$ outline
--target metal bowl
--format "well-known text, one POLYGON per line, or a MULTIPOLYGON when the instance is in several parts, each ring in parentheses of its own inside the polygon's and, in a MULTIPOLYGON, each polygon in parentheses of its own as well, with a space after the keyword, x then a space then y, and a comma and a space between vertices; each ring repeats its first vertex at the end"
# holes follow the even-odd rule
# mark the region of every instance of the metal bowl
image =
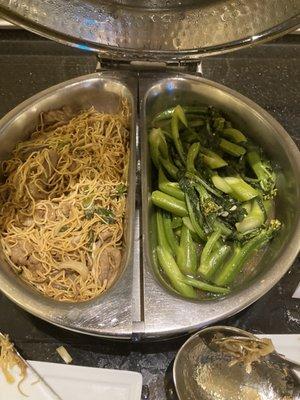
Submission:
POLYGON ((0 252, 0 288, 9 298, 29 312, 49 322, 71 330, 100 336, 141 339, 161 339, 198 329, 240 311, 256 300, 273 287, 289 268, 297 254, 300 244, 300 159, 298 149, 284 129, 267 113, 254 103, 240 94, 212 81, 190 75, 165 73, 132 73, 124 71, 106 72, 84 76, 47 89, 21 104, 0 120, 0 158, 7 157, 17 142, 25 139, 35 126, 40 112, 66 105, 77 108, 95 106, 100 110, 113 111, 121 96, 126 96, 132 105, 131 156, 130 183, 128 211, 128 227, 126 237, 128 250, 123 273, 113 287, 103 294, 90 301, 79 303, 60 302, 47 298, 23 282, 8 266, 0 252), (248 274, 229 296, 217 300, 195 302, 183 299, 164 287, 155 274, 152 262, 151 249, 155 238, 150 224, 152 209, 149 199, 152 173, 148 148, 148 124, 154 114, 169 106, 179 103, 191 103, 200 101, 218 107, 227 113, 233 121, 265 148, 270 158, 276 161, 281 168, 278 181, 279 193, 276 206, 276 214, 284 223, 283 229, 271 244, 267 253, 260 262, 255 274, 248 274), (142 213, 135 208, 140 206, 139 197, 135 206, 135 187, 136 173, 135 162, 136 144, 141 146, 142 213), (133 241, 133 224, 137 235, 133 241), (139 138, 135 139, 136 125, 139 138), (139 117, 134 113, 139 107, 139 117))
POLYGON ((75 303, 69 302, 61 302, 47 297, 32 288, 17 276, 5 260, 2 252, 0 249, 0 289, 12 300, 17 304, 34 315, 57 325, 80 332, 111 336, 130 337, 132 332, 132 310, 131 306, 132 288, 133 229, 134 225, 135 197, 135 118, 133 92, 135 84, 126 74, 117 76, 108 73, 104 75, 95 74, 84 76, 71 80, 50 88, 32 97, 18 106, 4 117, 0 123, 0 159, 6 159, 17 143, 26 140, 39 121, 39 114, 43 111, 58 109, 64 106, 69 106, 74 112, 94 106, 97 110, 105 112, 117 112, 121 98, 126 98, 133 112, 131 128, 130 145, 129 186, 125 219, 124 234, 125 249, 122 264, 122 272, 112 287, 102 294, 88 301, 75 303))
POLYGON ((281 125, 264 110, 246 97, 226 87, 215 82, 189 75, 177 74, 163 74, 140 82, 140 89, 143 95, 143 106, 142 166, 143 218, 142 222, 144 239, 143 248, 145 276, 144 280, 145 324, 147 335, 155 337, 171 335, 194 330, 230 316, 250 305, 274 286, 290 267, 300 248, 300 153, 293 141, 281 125), (152 166, 147 139, 148 131, 151 121, 156 114, 177 104, 188 105, 202 104, 212 105, 226 113, 230 120, 264 149, 267 155, 278 166, 277 179, 278 194, 275 204, 275 216, 283 222, 283 227, 278 235, 270 243, 261 259, 256 260, 254 264, 250 264, 240 273, 239 278, 230 294, 220 299, 191 301, 180 297, 166 286, 157 271, 156 258, 152 255, 157 243, 155 220, 153 221, 154 208, 150 200, 153 187, 152 183, 156 173, 152 166))
POLYGON ((200 0, 166 0, 162 1, 150 0, 79 0, 75 1, 57 0, 0 0, 0 15, 8 20, 43 36, 84 49, 92 50, 100 53, 103 58, 112 58, 124 60, 133 60, 142 59, 153 60, 158 59, 171 62, 182 60, 194 60, 202 56, 225 52, 271 39, 294 29, 299 23, 300 4, 298 0, 200 0))

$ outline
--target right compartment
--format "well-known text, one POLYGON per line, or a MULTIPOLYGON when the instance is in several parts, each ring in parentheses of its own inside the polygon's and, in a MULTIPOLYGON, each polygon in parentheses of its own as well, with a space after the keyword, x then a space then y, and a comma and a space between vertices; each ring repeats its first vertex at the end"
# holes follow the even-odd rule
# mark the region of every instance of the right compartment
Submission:
POLYGON ((283 127, 265 111, 249 99, 226 87, 205 79, 182 74, 150 80, 143 84, 141 151, 142 171, 142 220, 145 312, 146 330, 162 330, 167 334, 177 331, 181 331, 201 326, 233 314, 244 308, 267 292, 281 278, 291 265, 299 250, 300 233, 299 182, 300 165, 298 149, 283 127), (267 157, 276 165, 278 193, 275 200, 275 215, 282 223, 282 227, 277 236, 271 241, 266 249, 251 267, 247 268, 240 274, 230 293, 220 298, 209 298, 205 296, 196 300, 185 299, 173 290, 160 272, 155 250, 157 243, 157 230, 154 216, 155 208, 151 200, 151 192, 157 188, 157 171, 151 160, 149 140, 152 119, 161 112, 179 104, 183 106, 212 106, 221 111, 232 122, 234 127, 242 131, 263 149, 267 157), (156 318, 152 317, 159 304, 165 304, 160 310, 160 317, 156 318))

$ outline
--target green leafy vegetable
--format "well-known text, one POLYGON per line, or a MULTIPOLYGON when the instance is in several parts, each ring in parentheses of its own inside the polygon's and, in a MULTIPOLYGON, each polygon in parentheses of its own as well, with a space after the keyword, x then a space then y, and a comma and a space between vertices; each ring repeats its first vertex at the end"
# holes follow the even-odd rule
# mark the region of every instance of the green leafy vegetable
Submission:
POLYGON ((125 184, 121 183, 122 184, 117 185, 115 189, 115 196, 117 197, 121 197, 125 195, 126 195, 127 191, 127 186, 125 184))
POLYGON ((91 220, 95 215, 98 215, 104 222, 108 224, 112 224, 115 223, 115 217, 114 212, 104 207, 100 207, 94 204, 89 202, 89 198, 84 201, 84 213, 85 217, 87 220, 91 220))
MULTIPOLYGON (((228 294, 239 273, 254 253, 265 246, 275 235, 281 225, 278 220, 270 220, 272 201, 276 194, 276 174, 271 164, 260 148, 256 145, 221 112, 212 107, 202 106, 184 106, 178 105, 160 113, 154 118, 149 136, 151 158, 158 173, 158 188, 152 192, 151 198, 156 216, 156 226, 158 245, 153 252, 153 256, 159 265, 157 269, 162 281, 184 297, 195 298, 199 296, 199 291, 219 295, 228 294)), ((96 212, 90 204, 84 210, 92 215, 96 212)))

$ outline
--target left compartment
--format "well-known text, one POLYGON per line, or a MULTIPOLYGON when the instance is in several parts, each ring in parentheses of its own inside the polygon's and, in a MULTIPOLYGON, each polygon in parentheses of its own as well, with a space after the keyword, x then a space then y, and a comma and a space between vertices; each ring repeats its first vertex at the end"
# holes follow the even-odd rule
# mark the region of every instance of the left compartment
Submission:
MULTIPOLYGON (((55 300, 42 294, 19 278, 9 265, 5 258, 2 245, 0 255, 0 288, 10 299, 29 312, 47 321, 68 329, 96 335, 123 338, 129 338, 132 333, 132 316, 134 312, 132 304, 132 294, 134 286, 133 277, 133 247, 135 206, 136 154, 136 116, 135 112, 136 108, 135 100, 137 96, 137 88, 135 75, 125 72, 103 72, 84 76, 59 84, 40 93, 27 100, 6 115, 0 122, 0 160, 8 159, 16 145, 27 140, 39 124, 41 114, 67 107, 69 113, 74 114, 92 107, 99 112, 109 114, 115 114, 120 111, 122 104, 126 103, 126 108, 129 112, 129 121, 128 125, 129 139, 127 164, 127 195, 123 205, 124 207, 122 228, 123 232, 123 245, 119 273, 111 286, 102 293, 97 295, 89 300, 72 302, 55 300)), ((111 214, 104 213, 103 205, 99 203, 100 207, 92 211, 105 221, 111 214)), ((49 212, 45 211, 45 218, 49 219, 49 212)), ((89 184, 88 179, 86 187, 89 194, 89 184)), ((98 188, 101 190, 101 181, 98 188)))

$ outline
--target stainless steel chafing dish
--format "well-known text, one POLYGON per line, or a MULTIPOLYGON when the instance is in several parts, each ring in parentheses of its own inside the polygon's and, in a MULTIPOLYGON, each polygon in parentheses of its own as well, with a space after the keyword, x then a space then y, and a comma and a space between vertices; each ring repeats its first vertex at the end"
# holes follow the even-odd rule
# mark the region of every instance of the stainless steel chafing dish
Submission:
POLYGON ((133 73, 115 71, 83 76, 48 89, 21 104, 2 119, 0 126, 0 158, 6 157, 17 142, 23 139, 33 128, 40 112, 67 105, 77 109, 94 105, 98 110, 113 111, 121 96, 126 96, 132 105, 130 188, 129 192, 126 237, 127 252, 125 257, 123 273, 113 287, 105 294, 87 302, 68 304, 49 299, 30 288, 16 276, 2 258, 0 273, 0 287, 5 294, 23 308, 35 315, 57 325, 77 331, 96 335, 125 338, 134 335, 139 338, 158 338, 174 335, 201 327, 240 311, 268 291, 286 272, 297 254, 300 241, 300 210, 298 206, 300 199, 300 161, 298 149, 283 128, 267 113, 247 98, 219 84, 189 75, 164 73, 148 74, 139 78, 133 73), (150 223, 152 208, 149 198, 151 187, 151 173, 147 136, 148 124, 154 114, 166 107, 183 101, 192 103, 196 101, 212 104, 222 109, 242 128, 266 149, 270 157, 275 160, 281 168, 279 179, 279 192, 275 212, 284 223, 284 228, 279 235, 271 244, 265 256, 259 264, 255 275, 247 276, 231 295, 223 299, 197 302, 182 299, 164 288, 152 269, 151 247, 155 237, 150 223), (139 133, 141 169, 142 203, 135 203, 135 178, 136 174, 135 153, 139 151, 139 144, 136 148, 135 125, 140 125, 139 133), (140 120, 136 116, 134 110, 138 107, 137 98, 142 100, 139 107, 140 120), (136 231, 133 237, 133 225, 136 231), (139 79, 139 93, 137 84, 139 79))
MULTIPOLYGON (((193 330, 229 316, 243 309, 267 292, 288 270, 299 250, 300 244, 300 160, 299 151, 287 133, 270 115, 249 99, 221 85, 196 76, 156 69, 147 72, 138 64, 139 72, 129 66, 126 70, 104 71, 65 82, 38 94, 17 107, 0 121, 0 158, 6 157, 17 142, 25 138, 33 128, 40 112, 66 105, 78 108, 94 105, 100 110, 113 111, 120 97, 125 96, 132 106, 130 183, 128 201, 126 239, 127 248, 122 275, 108 292, 88 302, 76 303, 62 303, 46 298, 26 285, 9 268, 2 257, 0 261, 0 289, 17 304, 38 317, 65 328, 99 336, 140 339, 163 338, 193 330), (185 104, 195 101, 215 105, 227 113, 233 121, 255 139, 280 166, 279 191, 275 211, 284 224, 284 228, 270 246, 266 254, 259 263, 255 274, 247 275, 231 294, 223 299, 195 302, 183 299, 166 289, 154 272, 151 251, 155 236, 151 223, 152 206, 149 200, 152 173, 147 140, 149 122, 153 115, 167 107, 181 102, 185 104), (137 153, 138 163, 134 162, 137 153)), ((132 1, 120 2, 79 1, 74 2, 25 0, 16 1, 2 0, 0 4, 0 15, 42 35, 83 48, 98 51, 100 58, 121 59, 126 61, 153 60, 172 62, 198 60, 200 55, 226 51, 272 37, 295 27, 299 20, 299 1, 273 2, 243 1, 183 1, 166 1, 164 5, 143 1, 137 7, 132 1)))

